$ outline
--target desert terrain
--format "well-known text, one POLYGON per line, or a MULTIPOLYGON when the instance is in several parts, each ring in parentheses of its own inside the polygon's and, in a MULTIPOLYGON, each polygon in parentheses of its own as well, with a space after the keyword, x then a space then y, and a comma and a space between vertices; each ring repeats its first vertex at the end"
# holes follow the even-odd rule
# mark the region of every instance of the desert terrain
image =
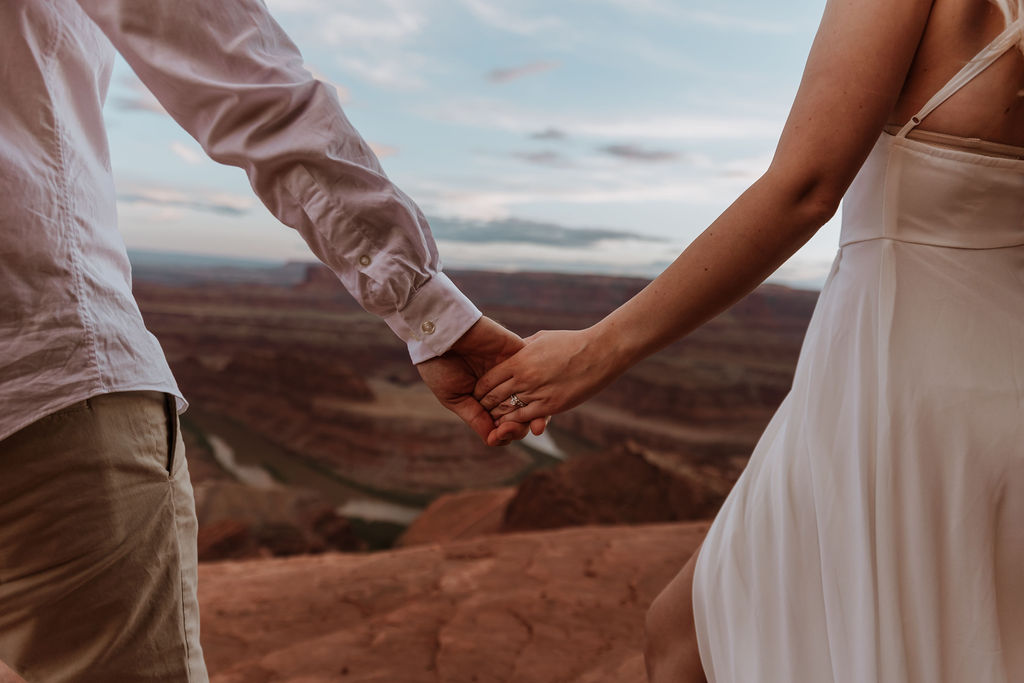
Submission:
MULTIPOLYGON (((817 293, 767 285, 694 334, 637 365, 590 402, 554 419, 548 434, 501 449, 489 449, 435 401, 410 364, 404 345, 377 318, 361 310, 325 267, 309 264, 292 264, 274 269, 135 268, 135 290, 148 326, 157 335, 191 407, 182 419, 203 521, 217 524, 206 558, 250 556, 260 544, 270 554, 292 554, 296 547, 388 548, 429 503, 445 493, 516 486, 535 471, 631 445, 649 452, 660 467, 702 473, 695 479, 709 484, 719 503, 788 387, 802 338, 817 293), (283 507, 302 520, 300 538, 286 538, 284 521, 270 513, 283 507), (240 523, 265 528, 261 539, 243 538, 240 523), (332 541, 309 529, 315 523, 330 530, 332 541), (323 506, 334 506, 344 519, 330 520, 323 506), (232 501, 240 505, 232 523, 232 501)), ((452 277, 483 311, 525 337, 540 329, 574 329, 591 325, 647 284, 637 279, 539 273, 453 272, 452 277)), ((717 504, 710 498, 692 518, 711 516, 717 504)))
MULTIPOLYGON (((693 552, 743 466, 762 429, 787 391, 817 293, 767 285, 697 332, 637 365, 590 402, 553 420, 548 434, 500 449, 487 448, 455 417, 438 406, 411 366, 404 346, 381 321, 359 309, 330 272, 318 265, 215 267, 159 262, 135 266, 135 291, 149 329, 158 337, 191 407, 181 420, 200 521, 202 639, 213 682, 276 682, 643 682, 642 618, 650 602, 693 552)), ((484 312, 525 337, 540 329, 581 328, 592 324, 641 289, 645 281, 625 278, 537 273, 454 272, 450 275, 484 312)), ((0 682, 19 680, 0 672, 0 682)))

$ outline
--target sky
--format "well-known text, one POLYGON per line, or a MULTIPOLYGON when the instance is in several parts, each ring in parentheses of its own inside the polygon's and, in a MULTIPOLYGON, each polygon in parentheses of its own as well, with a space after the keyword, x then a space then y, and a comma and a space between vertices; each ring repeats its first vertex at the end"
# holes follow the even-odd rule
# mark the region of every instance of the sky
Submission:
MULTIPOLYGON (((428 217, 446 267, 656 275, 768 167, 824 6, 824 0, 718 0, 714 3, 674 0, 267 0, 268 9, 302 50, 309 71, 335 86, 349 118, 376 151, 388 176, 420 205, 428 217)), ((106 110, 122 230, 129 248, 283 261, 313 258, 297 233, 276 221, 253 194, 242 170, 218 165, 166 115, 125 63, 117 62, 106 110)), ((796 286, 821 286, 838 242, 838 219, 833 219, 771 279, 796 286)))

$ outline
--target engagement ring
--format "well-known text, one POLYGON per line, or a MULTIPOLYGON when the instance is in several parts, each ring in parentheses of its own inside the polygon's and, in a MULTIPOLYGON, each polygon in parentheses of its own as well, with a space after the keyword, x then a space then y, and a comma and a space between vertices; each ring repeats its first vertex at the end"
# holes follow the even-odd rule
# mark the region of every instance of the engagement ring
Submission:
POLYGON ((513 393, 508 399, 508 402, 512 405, 517 408, 523 408, 527 406, 527 403, 521 400, 517 395, 513 393))

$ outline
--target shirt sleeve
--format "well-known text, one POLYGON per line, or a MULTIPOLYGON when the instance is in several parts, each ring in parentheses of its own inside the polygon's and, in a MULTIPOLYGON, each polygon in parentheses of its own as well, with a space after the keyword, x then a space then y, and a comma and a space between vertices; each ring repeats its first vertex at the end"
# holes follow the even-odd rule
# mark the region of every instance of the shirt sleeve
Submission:
POLYGON ((441 271, 438 252, 425 217, 413 201, 388 180, 372 150, 345 117, 333 88, 317 80, 304 68, 299 51, 259 0, 78 0, 81 7, 92 18, 175 121, 194 137, 213 160, 245 169, 255 193, 278 219, 299 232, 317 257, 331 268, 365 309, 380 316, 408 344, 413 363, 443 354, 480 316, 480 312, 441 271))

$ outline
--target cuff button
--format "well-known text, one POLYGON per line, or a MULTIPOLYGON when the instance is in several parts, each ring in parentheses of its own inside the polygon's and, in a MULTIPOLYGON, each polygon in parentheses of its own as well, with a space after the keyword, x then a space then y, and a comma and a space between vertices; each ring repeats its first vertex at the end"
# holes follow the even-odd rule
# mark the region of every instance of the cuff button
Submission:
POLYGON ((432 321, 426 321, 421 324, 421 329, 423 333, 429 335, 434 333, 436 329, 436 324, 432 321))
POLYGON ((361 266, 365 267, 370 265, 371 259, 369 256, 364 254, 365 255, 360 256, 358 260, 361 266))

